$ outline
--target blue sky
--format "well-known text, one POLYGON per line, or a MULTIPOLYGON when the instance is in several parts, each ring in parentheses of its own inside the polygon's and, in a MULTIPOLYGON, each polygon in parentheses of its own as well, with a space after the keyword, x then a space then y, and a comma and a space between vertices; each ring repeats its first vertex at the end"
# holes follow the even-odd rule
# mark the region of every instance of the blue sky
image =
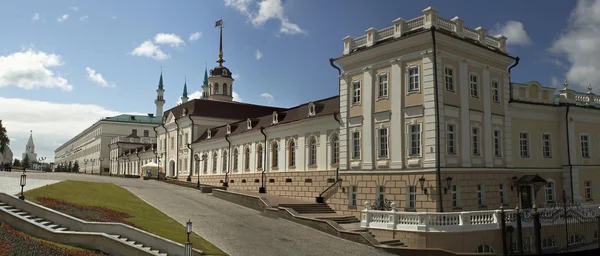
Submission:
POLYGON ((581 21, 570 18, 571 13, 593 4, 592 11, 587 13, 593 24, 599 25, 600 5, 597 1, 538 1, 506 0, 496 6, 487 1, 466 0, 462 1, 349 0, 269 0, 260 4, 255 0, 197 0, 161 1, 156 0, 52 1, 22 1, 6 1, 0 11, 0 33, 4 35, 0 44, 0 116, 13 139, 11 146, 17 158, 23 151, 29 130, 33 130, 41 154, 51 158, 53 149, 103 116, 121 112, 154 113, 154 100, 161 67, 164 75, 166 108, 174 106, 181 95, 185 76, 190 94, 200 90, 205 64, 210 68, 215 66, 218 52, 218 29, 214 28, 215 20, 224 19, 224 60, 236 78, 233 89, 243 102, 289 107, 309 101, 338 94, 337 71, 329 66, 328 59, 342 54, 342 38, 348 35, 359 37, 369 27, 381 28, 390 26, 397 17, 409 19, 419 16, 425 7, 434 6, 442 17, 460 16, 468 27, 481 26, 494 32, 506 32, 516 36, 508 39, 510 55, 521 57, 521 63, 513 72, 513 81, 537 80, 548 86, 559 84, 567 77, 581 84, 600 80, 596 72, 583 69, 595 63, 588 58, 590 54, 599 52, 600 46, 593 43, 578 46, 586 51, 574 51, 570 46, 582 41, 568 39, 583 33, 568 34, 572 31, 586 31, 581 21), (149 54, 159 48, 163 55, 154 52, 154 57, 137 56, 134 50, 147 41, 145 51, 136 52, 149 54), (198 31, 200 35, 196 40, 190 40, 190 36, 198 31), (593 74, 597 76, 582 78, 580 74, 593 74), (577 69, 581 60, 590 61, 577 69), (58 128, 49 128, 53 124, 58 128))

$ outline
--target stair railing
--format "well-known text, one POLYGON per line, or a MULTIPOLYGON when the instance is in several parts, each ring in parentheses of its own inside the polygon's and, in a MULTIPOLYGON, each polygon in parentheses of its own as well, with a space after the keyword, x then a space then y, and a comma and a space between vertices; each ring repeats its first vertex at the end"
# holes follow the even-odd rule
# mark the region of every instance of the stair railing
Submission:
POLYGON ((340 167, 336 168, 336 178, 334 183, 332 184, 322 192, 320 193, 318 197, 316 197, 316 203, 325 203, 325 199, 323 195, 328 192, 331 188, 335 187, 338 183, 342 181, 343 180, 339 178, 339 168, 340 167))

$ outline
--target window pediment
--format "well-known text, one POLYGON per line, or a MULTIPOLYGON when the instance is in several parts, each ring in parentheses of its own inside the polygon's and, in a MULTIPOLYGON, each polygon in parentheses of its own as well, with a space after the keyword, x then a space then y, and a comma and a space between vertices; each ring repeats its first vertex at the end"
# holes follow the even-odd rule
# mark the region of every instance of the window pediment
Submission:
POLYGON ((308 109, 309 111, 308 116, 311 117, 309 116, 314 116, 316 113, 316 108, 314 103, 312 102, 311 101, 308 105, 308 109))
POLYGON ((253 128, 252 125, 252 121, 249 117, 246 122, 247 122, 247 130, 249 130, 253 128))
POLYGON ((210 139, 212 136, 212 132, 209 128, 207 131, 207 139, 210 139))
POLYGON ((272 124, 277 124, 279 120, 279 116, 277 112, 275 110, 273 113, 273 117, 272 124))
POLYGON ((226 131, 227 129, 227 134, 231 134, 231 128, 230 124, 227 124, 226 131))

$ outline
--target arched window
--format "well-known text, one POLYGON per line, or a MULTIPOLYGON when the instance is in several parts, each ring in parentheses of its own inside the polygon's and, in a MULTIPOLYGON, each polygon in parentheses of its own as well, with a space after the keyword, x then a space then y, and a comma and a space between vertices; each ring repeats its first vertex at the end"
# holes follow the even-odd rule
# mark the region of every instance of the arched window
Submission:
POLYGON ((542 240, 542 248, 551 248, 556 247, 556 243, 554 237, 548 237, 542 240))
POLYGON ((271 149, 272 151, 272 166, 273 168, 277 168, 278 166, 278 150, 279 152, 278 143, 273 141, 271 149))
POLYGON ((295 146, 295 142, 292 140, 291 139, 288 145, 288 166, 293 167, 295 166, 295 162, 296 158, 295 153, 296 151, 295 146))
POLYGON ((233 163, 233 171, 237 171, 238 167, 238 160, 239 152, 237 148, 235 150, 234 148, 234 153, 233 158, 234 156, 233 163))
POLYGON ((208 161, 208 157, 205 153, 202 158, 203 160, 203 173, 205 173, 206 174, 208 170, 208 164, 207 159, 208 161))
POLYGON ((216 83, 214 85, 214 93, 212 93, 216 95, 219 94, 219 85, 220 84, 216 83))
POLYGON ((263 167, 263 149, 262 145, 259 144, 257 147, 257 169, 262 169, 263 167))
POLYGON ((228 159, 228 153, 227 151, 223 151, 222 156, 223 160, 222 158, 222 171, 225 172, 227 171, 228 159))
POLYGON ((217 173, 217 165, 218 161, 216 160, 218 160, 218 156, 217 152, 214 152, 213 157, 213 173, 217 173))
POLYGON ((228 87, 226 83, 224 83, 223 86, 223 93, 224 95, 228 95, 228 87))
POLYGON ((338 164, 339 162, 339 138, 337 134, 335 134, 332 136, 331 143, 331 147, 332 153, 331 151, 332 157, 331 164, 338 164))
POLYGON ((486 244, 482 244, 478 246, 476 252, 479 253, 494 253, 493 249, 490 245, 486 244))
POLYGON ((244 155, 245 153, 244 158, 245 158, 244 161, 244 168, 245 170, 249 170, 250 164, 250 149, 248 146, 245 150, 244 155))
POLYGON ((317 143, 315 138, 314 137, 310 139, 309 144, 309 165, 313 166, 316 165, 317 161, 317 143))
POLYGON ((575 235, 570 235, 568 243, 570 245, 576 244, 580 244, 584 242, 584 240, 582 236, 578 234, 573 234, 575 235))

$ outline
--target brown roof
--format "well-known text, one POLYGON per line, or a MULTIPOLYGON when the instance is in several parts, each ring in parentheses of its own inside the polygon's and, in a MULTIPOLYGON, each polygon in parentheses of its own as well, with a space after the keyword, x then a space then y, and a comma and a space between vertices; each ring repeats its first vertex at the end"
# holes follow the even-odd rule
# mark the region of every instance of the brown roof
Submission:
MULTIPOLYGON (((277 123, 273 124, 273 111, 267 115, 254 118, 248 117, 244 119, 230 124, 231 130, 230 136, 247 132, 259 131, 261 127, 267 128, 317 118, 339 113, 339 96, 335 96, 312 102, 315 106, 315 116, 309 116, 309 108, 310 102, 302 105, 279 111, 277 111, 278 119, 277 123), (247 122, 248 118, 252 121, 252 129, 247 130, 247 122)), ((211 138, 208 140, 208 130, 203 133, 195 142, 199 142, 209 140, 225 137, 227 133, 227 125, 211 128, 211 138)))
POLYGON ((244 119, 250 117, 254 117, 266 115, 275 111, 281 111, 285 109, 283 108, 258 105, 245 103, 225 101, 201 99, 195 99, 182 104, 181 104, 166 111, 163 116, 167 117, 169 113, 173 113, 177 120, 182 117, 182 111, 187 108, 187 115, 227 119, 244 119))

